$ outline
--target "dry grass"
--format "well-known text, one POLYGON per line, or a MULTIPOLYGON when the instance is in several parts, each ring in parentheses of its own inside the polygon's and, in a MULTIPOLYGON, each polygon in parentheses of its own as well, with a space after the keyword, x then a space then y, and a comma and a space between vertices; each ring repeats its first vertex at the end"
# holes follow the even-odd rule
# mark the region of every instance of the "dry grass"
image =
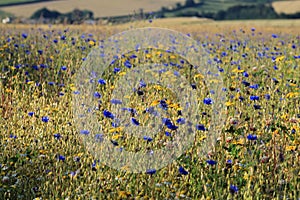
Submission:
POLYGON ((59 0, 55 1, 47 2, 27 5, 14 6, 4 7, 0 9, 14 14, 17 16, 29 17, 37 10, 46 7, 51 10, 56 10, 63 13, 72 11, 76 8, 81 9, 86 9, 90 10, 94 12, 95 17, 112 16, 116 16, 123 15, 132 14, 136 11, 138 13, 140 8, 143 8, 146 12, 159 10, 163 6, 171 6, 176 4, 176 2, 184 2, 184 0, 121 0, 123 1, 117 0, 59 0))
POLYGON ((277 13, 283 13, 290 14, 298 12, 300 12, 300 1, 298 0, 290 0, 286 1, 281 1, 275 2, 272 4, 274 8, 277 13))
MULTIPOLYGON (((100 30, 108 32, 112 34, 120 31, 124 31, 132 28, 151 27, 157 27, 168 28, 179 31, 185 33, 192 33, 196 32, 201 33, 218 33, 221 31, 225 32, 229 30, 231 31, 234 30, 239 31, 240 29, 249 30, 253 27, 255 27, 259 30, 264 30, 265 33, 270 33, 294 34, 299 35, 300 31, 300 20, 249 20, 221 21, 214 21, 209 19, 193 18, 186 18, 182 17, 180 18, 154 19, 152 23, 150 23, 147 21, 134 21, 129 23, 118 25, 97 25, 93 26, 89 25, 68 25, 68 28, 75 30, 80 30, 86 32, 96 32, 100 30)), ((0 29, 8 28, 13 29, 27 29, 33 25, 20 25, 8 24, 6 25, 0 24, 0 29)), ((64 25, 55 25, 54 27, 57 29, 65 29, 64 25)), ((35 25, 41 28, 46 29, 48 28, 48 25, 35 25)))

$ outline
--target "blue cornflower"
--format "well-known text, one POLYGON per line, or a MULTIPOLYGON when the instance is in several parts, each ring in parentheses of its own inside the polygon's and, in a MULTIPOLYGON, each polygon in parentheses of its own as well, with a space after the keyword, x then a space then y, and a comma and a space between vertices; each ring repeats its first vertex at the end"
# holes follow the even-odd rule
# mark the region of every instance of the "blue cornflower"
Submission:
POLYGON ((249 74, 245 71, 244 73, 243 71, 243 76, 245 77, 249 77, 249 74))
POLYGON ((87 135, 91 132, 88 130, 82 130, 81 129, 80 134, 87 135))
POLYGON ((187 175, 188 174, 188 170, 187 172, 181 165, 179 168, 179 173, 183 175, 187 175))
POLYGON ((70 172, 70 176, 75 176, 76 174, 76 172, 72 171, 70 172))
POLYGON ((178 71, 174 71, 174 75, 178 77, 180 76, 180 73, 178 71))
POLYGON ((111 142, 114 146, 118 146, 119 144, 117 141, 111 140, 111 142))
POLYGON ((38 54, 41 55, 43 54, 43 50, 37 50, 38 54))
POLYGON ((213 104, 213 100, 210 98, 204 98, 203 103, 207 105, 209 105, 213 104))
POLYGON ((95 141, 98 142, 103 142, 104 138, 103 139, 103 134, 96 134, 95 137, 95 141))
POLYGON ((163 118, 162 121, 165 125, 172 124, 171 120, 168 118, 163 118))
POLYGON ((132 66, 132 65, 129 60, 126 60, 124 63, 124 64, 127 68, 131 68, 132 66))
POLYGON ((62 66, 61 69, 62 70, 64 71, 68 68, 66 66, 62 66))
POLYGON ((172 129, 170 130, 174 130, 178 129, 178 126, 176 126, 172 124, 167 124, 167 128, 172 129))
POLYGON ((192 83, 191 85, 192 89, 197 89, 197 87, 195 83, 192 83))
POLYGON ((55 133, 57 134, 54 134, 54 138, 57 139, 57 140, 61 138, 61 135, 59 133, 55 133))
POLYGON ((250 100, 255 101, 259 101, 259 96, 250 96, 250 100))
POLYGON ((276 78, 272 78, 272 79, 275 83, 276 84, 280 83, 279 82, 276 78))
POLYGON ((272 34, 272 38, 278 38, 278 35, 274 34, 272 34))
POLYGON ((133 59, 138 57, 134 54, 133 53, 130 57, 130 59, 133 59))
POLYGON ((95 98, 101 98, 101 94, 99 92, 95 92, 94 95, 95 98))
POLYGON ((292 134, 295 134, 296 132, 297 131, 293 128, 291 131, 292 134))
POLYGON ((255 105, 257 104, 253 105, 254 109, 261 109, 261 106, 259 105, 255 105))
POLYGON ((166 136, 171 137, 171 133, 167 131, 165 133, 166 136))
POLYGON ((28 112, 28 114, 30 117, 34 115, 34 112, 28 112))
POLYGON ((231 159, 230 159, 226 161, 227 166, 228 165, 232 165, 233 163, 231 159))
POLYGON ((17 136, 12 134, 10 134, 10 138, 15 139, 17 138, 17 136))
POLYGON ((122 104, 122 101, 118 99, 112 99, 110 102, 113 104, 122 104))
POLYGON ((64 35, 62 35, 60 39, 62 40, 66 40, 66 36, 64 35))
POLYGON ((44 69, 44 68, 48 68, 49 67, 45 64, 40 64, 40 67, 44 69))
POLYGON ((256 84, 249 86, 249 87, 256 90, 257 88, 258 90, 259 85, 257 84, 256 84))
POLYGON ((57 159, 60 161, 65 161, 65 156, 61 155, 59 155, 57 159))
POLYGON ((147 169, 146 172, 147 174, 152 175, 156 173, 156 169, 147 169))
POLYGON ((160 103, 160 107, 166 110, 168 107, 168 105, 165 100, 161 100, 160 103))
POLYGON ((114 115, 110 112, 106 110, 104 110, 103 113, 104 116, 108 118, 114 119, 114 115))
POLYGON ((114 73, 117 73, 121 71, 121 68, 116 68, 118 67, 114 68, 114 73))
POLYGON ((265 97, 265 99, 270 100, 270 96, 271 98, 270 94, 266 94, 265 97))
POLYGON ((106 81, 104 79, 100 79, 99 78, 98 83, 102 85, 106 84, 106 81))
POLYGON ((162 120, 165 125, 170 129, 173 130, 175 130, 179 127, 174 125, 173 125, 170 119, 166 118, 162 118, 164 119, 162 120))
POLYGON ((205 131, 206 130, 204 125, 203 124, 199 124, 196 126, 197 130, 205 131))
POLYGON ((22 36, 25 40, 28 36, 28 34, 24 33, 22 33, 22 36))
POLYGON ((140 124, 135 118, 131 118, 131 122, 135 125, 138 126, 140 124))
POLYGON ((92 164, 92 169, 96 169, 97 165, 97 161, 95 159, 94 162, 92 164))
POLYGON ((42 121, 46 123, 47 122, 49 121, 49 117, 47 116, 43 116, 42 119, 42 121))
POLYGON ((148 142, 151 142, 153 139, 149 136, 145 136, 142 138, 148 142))
POLYGON ((207 160, 206 162, 210 165, 216 165, 218 163, 216 161, 212 160, 207 160))
POLYGON ((238 187, 234 185, 230 185, 230 192, 233 193, 237 193, 238 191, 238 187))
POLYGON ((247 137, 248 140, 257 140, 257 136, 255 135, 249 134, 247 137))
POLYGON ((180 118, 176 120, 177 123, 183 125, 181 124, 185 124, 185 119, 184 118, 180 118))
POLYGON ((146 84, 142 79, 139 84, 141 88, 142 86, 142 88, 147 86, 146 85, 146 84))

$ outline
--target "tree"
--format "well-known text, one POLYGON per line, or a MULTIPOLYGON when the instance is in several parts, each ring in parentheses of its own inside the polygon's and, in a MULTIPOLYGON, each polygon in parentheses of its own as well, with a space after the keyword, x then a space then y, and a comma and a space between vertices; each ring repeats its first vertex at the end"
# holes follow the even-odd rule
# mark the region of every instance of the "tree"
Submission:
POLYGON ((40 9, 33 13, 31 17, 29 18, 34 19, 40 19, 41 17, 47 19, 55 19, 59 18, 62 14, 56 11, 51 11, 46 8, 41 8, 43 9, 40 9))
POLYGON ((190 7, 194 6, 196 4, 194 0, 186 0, 185 5, 185 6, 190 7))

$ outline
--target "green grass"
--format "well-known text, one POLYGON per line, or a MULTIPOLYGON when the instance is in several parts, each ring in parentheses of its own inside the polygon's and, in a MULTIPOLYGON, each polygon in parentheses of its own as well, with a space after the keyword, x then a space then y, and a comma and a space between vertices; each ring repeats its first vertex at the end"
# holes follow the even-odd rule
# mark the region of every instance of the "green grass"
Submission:
POLYGON ((258 3, 254 2, 245 2, 237 0, 228 0, 224 1, 218 0, 214 0, 210 1, 204 1, 204 4, 188 8, 184 8, 177 11, 165 13, 166 18, 167 17, 171 17, 178 16, 179 13, 190 13, 188 12, 194 13, 192 12, 199 13, 216 13, 222 10, 224 11, 231 7, 239 5, 255 5, 258 3))
POLYGON ((0 6, 5 6, 11 4, 26 3, 24 4, 31 2, 29 3, 34 2, 40 2, 43 0, 1 0, 0 2, 0 6))
POLYGON ((0 18, 10 17, 15 16, 13 14, 0 10, 0 18))

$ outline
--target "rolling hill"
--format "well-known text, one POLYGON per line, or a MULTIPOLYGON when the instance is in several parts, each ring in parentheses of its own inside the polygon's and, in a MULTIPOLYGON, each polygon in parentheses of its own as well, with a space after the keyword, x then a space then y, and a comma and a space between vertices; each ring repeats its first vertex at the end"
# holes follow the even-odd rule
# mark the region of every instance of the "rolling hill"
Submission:
POLYGON ((283 1, 277 1, 272 3, 272 5, 277 13, 281 13, 292 14, 298 12, 300 12, 300 0, 287 0, 283 1))
MULTIPOLYGON (((168 7, 169 6, 174 6, 178 2, 184 3, 186 0, 54 0, 52 1, 48 1, 25 5, 7 6, 1 7, 1 10, 14 14, 16 16, 30 17, 36 10, 46 7, 51 10, 55 10, 64 13, 69 12, 75 9, 85 10, 83 9, 91 10, 94 14, 95 17, 116 16, 132 14, 139 11, 142 7, 145 12, 147 12, 159 10, 162 6, 168 7)), ((7 1, 23 1, 21 0, 4 0, 7 1)))
MULTIPOLYGON (((119 16, 132 14, 140 12, 141 7, 146 12, 155 11, 159 10, 163 7, 175 7, 178 2, 182 4, 187 0, 0 0, 0 10, 9 13, 11 13, 18 17, 29 17, 36 11, 45 7, 51 10, 55 10, 64 13, 73 11, 74 9, 89 10, 94 13, 94 17, 119 16), (7 4, 17 4, 22 3, 19 5, 13 5, 7 6, 7 4)), ((204 4, 191 7, 185 8, 170 12, 165 15, 167 17, 172 17, 182 12, 197 13, 215 13, 221 10, 225 10, 232 6, 241 5, 252 5, 261 2, 266 2, 266 0, 202 0, 204 4)), ((274 1, 272 4, 277 13, 295 13, 300 11, 300 0, 281 0, 279 1, 274 1)), ((201 0, 196 0, 194 1, 198 2, 201 0)))

